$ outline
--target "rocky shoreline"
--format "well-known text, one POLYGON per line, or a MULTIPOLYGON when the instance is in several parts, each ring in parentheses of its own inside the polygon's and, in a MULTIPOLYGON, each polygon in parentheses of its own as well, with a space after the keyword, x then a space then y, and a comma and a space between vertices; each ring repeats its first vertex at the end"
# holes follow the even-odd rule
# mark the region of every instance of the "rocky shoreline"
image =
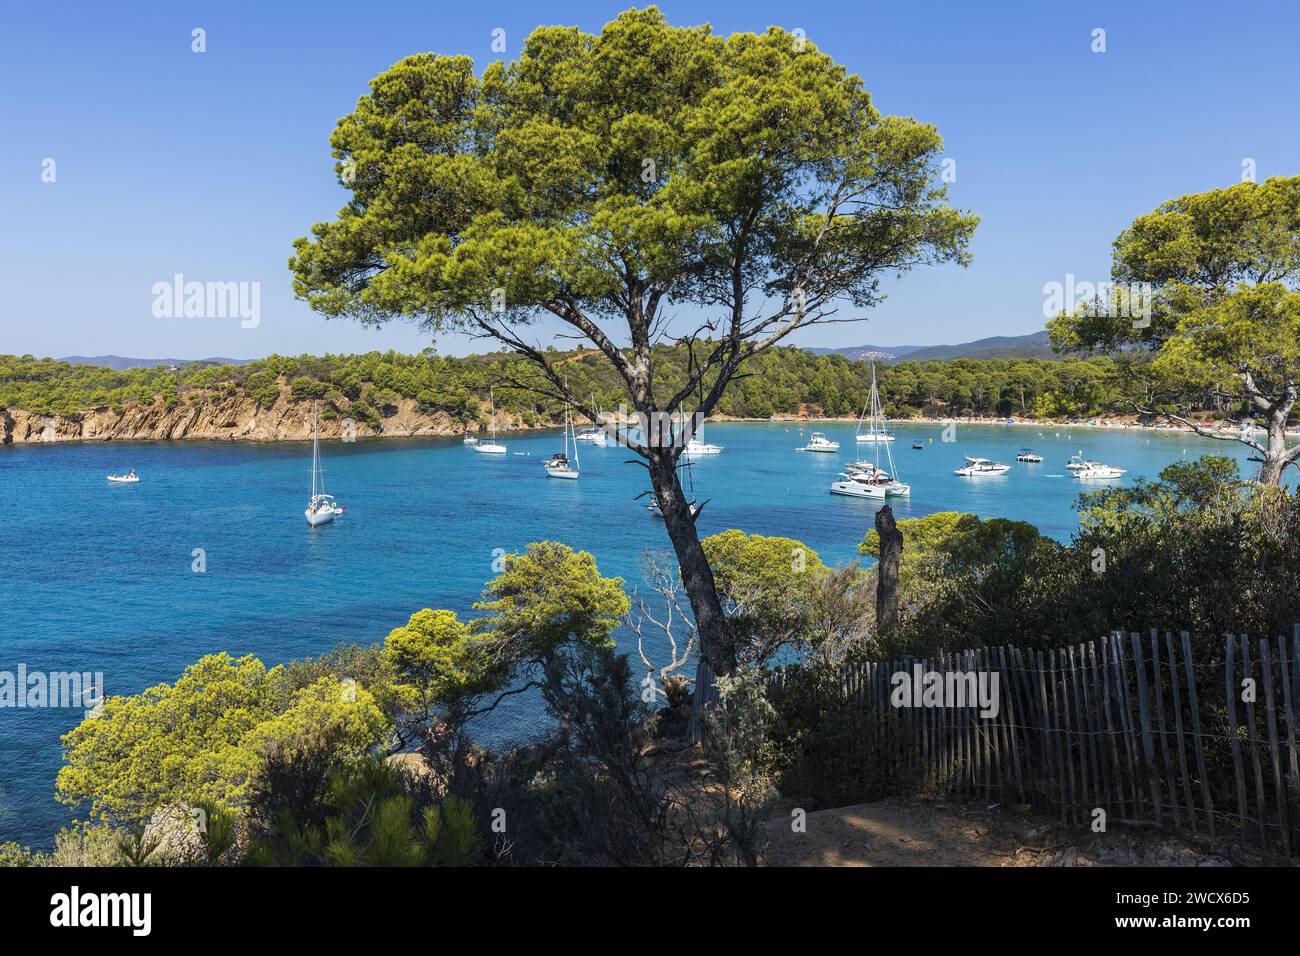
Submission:
MULTIPOLYGON (((119 412, 106 407, 88 410, 79 417, 50 416, 14 409, 0 410, 0 444, 28 444, 103 441, 174 441, 183 440, 249 442, 306 441, 312 438, 312 402, 281 397, 272 407, 264 407, 241 395, 195 404, 185 401, 168 409, 160 398, 150 403, 131 403, 119 412)), ((324 439, 396 437, 456 437, 465 433, 465 425, 442 411, 422 411, 413 399, 402 399, 383 413, 379 426, 341 416, 319 420, 320 436, 324 439)), ((504 432, 528 427, 499 412, 498 427, 504 432)))
MULTIPOLYGON (((274 405, 266 408, 242 395, 195 403, 183 401, 168 409, 160 397, 150 402, 132 402, 119 412, 107 407, 88 410, 77 417, 49 416, 17 409, 0 409, 0 445, 100 441, 177 441, 181 440, 247 442, 307 441, 312 437, 311 401, 291 399, 286 392, 274 405)), ((466 433, 466 424, 442 411, 423 411, 413 399, 404 398, 383 410, 379 426, 344 415, 319 421, 320 437, 326 440, 421 437, 458 437, 466 433)), ((938 419, 925 417, 893 420, 908 423, 975 425, 1015 425, 1060 428, 1150 429, 1133 420, 1118 418, 1095 422, 1064 422, 1018 418, 1009 423, 1003 418, 972 418, 938 419)), ((857 421, 853 417, 785 416, 758 419, 716 415, 708 421, 756 422, 804 426, 857 421)), ((498 429, 504 433, 559 428, 559 422, 526 423, 507 412, 498 410, 498 429)), ((1158 431, 1191 431, 1183 427, 1163 426, 1158 431)), ((476 423, 468 430, 479 433, 476 423)))

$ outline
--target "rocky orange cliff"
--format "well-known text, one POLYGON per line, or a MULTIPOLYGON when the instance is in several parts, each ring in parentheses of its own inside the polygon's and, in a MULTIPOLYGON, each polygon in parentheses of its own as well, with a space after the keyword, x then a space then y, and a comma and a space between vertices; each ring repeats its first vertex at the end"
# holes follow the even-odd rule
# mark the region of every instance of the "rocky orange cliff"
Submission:
MULTIPOLYGON (((160 397, 150 402, 131 402, 118 412, 106 407, 86 411, 79 417, 48 416, 15 409, 0 410, 0 444, 81 441, 205 440, 267 442, 311 439, 312 433, 311 401, 290 399, 286 391, 272 407, 265 407, 241 395, 207 398, 195 404, 185 400, 168 409, 160 397)), ((346 412, 320 422, 320 436, 325 439, 416 436, 447 437, 464 434, 466 425, 441 411, 421 411, 413 399, 404 398, 383 410, 379 426, 346 417, 346 412)), ((529 427, 499 409, 497 427, 504 432, 529 427)), ((478 426, 472 422, 470 429, 477 434, 478 426)))

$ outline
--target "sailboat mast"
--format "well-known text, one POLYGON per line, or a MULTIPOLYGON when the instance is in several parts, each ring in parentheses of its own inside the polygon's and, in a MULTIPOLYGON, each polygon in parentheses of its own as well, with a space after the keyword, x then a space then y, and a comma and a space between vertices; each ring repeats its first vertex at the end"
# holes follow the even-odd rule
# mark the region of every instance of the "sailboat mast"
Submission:
POLYGON ((312 467, 311 496, 314 500, 318 493, 319 454, 318 431, 318 419, 317 406, 313 402, 313 446, 312 467))
MULTIPOLYGON (((874 360, 871 364, 871 389, 869 397, 870 413, 869 432, 872 436, 875 447, 875 462, 878 472, 880 468, 880 445, 882 444, 878 422, 878 395, 874 360)), ((892 460, 891 462, 891 477, 892 475, 892 460)))
POLYGON ((566 416, 569 420, 569 429, 572 439, 575 470, 580 468, 579 451, 576 439, 576 422, 570 407, 566 405, 566 416))
MULTIPOLYGON (((879 422, 879 430, 883 439, 885 436, 885 428, 883 416, 883 407, 880 401, 875 375, 874 362, 872 368, 872 398, 875 420, 879 422)), ((900 480, 892 454, 892 441, 884 441, 887 459, 889 466, 889 473, 894 481, 900 480)))

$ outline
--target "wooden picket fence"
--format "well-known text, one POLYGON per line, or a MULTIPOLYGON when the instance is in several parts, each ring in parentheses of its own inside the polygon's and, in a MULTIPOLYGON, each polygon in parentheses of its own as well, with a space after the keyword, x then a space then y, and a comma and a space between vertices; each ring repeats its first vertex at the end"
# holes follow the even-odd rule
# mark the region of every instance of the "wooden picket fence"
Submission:
MULTIPOLYGON (((1300 624, 1288 641, 1228 636, 1211 660, 1195 660, 1189 634, 1121 634, 1062 648, 981 647, 932 659, 843 664, 827 714, 851 724, 852 753, 844 755, 859 775, 903 788, 995 802, 1011 800, 1058 810, 1063 821, 1088 825, 1098 807, 1111 819, 1152 824, 1217 844, 1231 843, 1285 856, 1300 856, 1300 726, 1300 624), (924 671, 998 674, 998 714, 981 718, 978 707, 894 707, 890 701, 895 673, 913 674, 918 663, 924 671)), ((769 694, 778 707, 800 679, 798 667, 773 671, 769 694)))

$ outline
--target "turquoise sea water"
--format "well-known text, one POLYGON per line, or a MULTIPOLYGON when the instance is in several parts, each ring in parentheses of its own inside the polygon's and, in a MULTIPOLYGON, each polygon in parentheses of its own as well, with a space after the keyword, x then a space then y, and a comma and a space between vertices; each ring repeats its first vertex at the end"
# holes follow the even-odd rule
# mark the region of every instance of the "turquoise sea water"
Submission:
MULTIPOLYGON (((556 433, 506 437, 507 456, 483 456, 453 440, 400 440, 322 444, 327 486, 349 510, 334 524, 311 529, 302 518, 309 486, 309 444, 149 443, 74 444, 0 447, 0 498, 5 506, 0 531, 0 671, 100 671, 108 694, 129 694, 174 677, 207 652, 254 653, 270 664, 324 652, 342 641, 377 642, 421 607, 444 607, 468 616, 497 555, 551 538, 593 552, 603 573, 624 576, 631 590, 643 548, 669 548, 664 528, 636 497, 649 483, 626 449, 581 447, 581 480, 547 480, 540 464, 561 444, 556 433), (104 475, 134 466, 144 479, 137 485, 110 485, 104 475), (206 573, 191 571, 195 548, 206 552, 206 573)), ((1154 475, 1170 461, 1212 453, 1232 455, 1250 472, 1242 446, 1176 434, 958 424, 954 444, 944 444, 939 425, 898 426, 893 453, 913 496, 889 501, 900 518, 954 509, 1027 521, 1064 541, 1078 524, 1073 505, 1083 485, 1062 467, 1074 452, 1130 470, 1122 480, 1154 475), (966 453, 1013 465, 1005 476, 969 480, 951 474, 966 453), (1041 465, 1015 463, 1016 450, 1028 444, 1047 458, 1041 465)), ((720 457, 698 461, 690 470, 696 496, 707 503, 699 522, 702 536, 729 528, 799 538, 832 564, 851 560, 880 503, 828 495, 828 485, 856 452, 853 424, 816 426, 843 444, 839 456, 795 452, 807 439, 794 424, 708 424, 704 439, 726 446, 720 457)), ((53 782, 60 764, 59 735, 80 721, 80 709, 0 709, 0 837, 46 848, 72 813, 55 802, 53 782)), ((538 727, 538 702, 522 696, 486 720, 478 735, 494 745, 523 738, 538 727)))

